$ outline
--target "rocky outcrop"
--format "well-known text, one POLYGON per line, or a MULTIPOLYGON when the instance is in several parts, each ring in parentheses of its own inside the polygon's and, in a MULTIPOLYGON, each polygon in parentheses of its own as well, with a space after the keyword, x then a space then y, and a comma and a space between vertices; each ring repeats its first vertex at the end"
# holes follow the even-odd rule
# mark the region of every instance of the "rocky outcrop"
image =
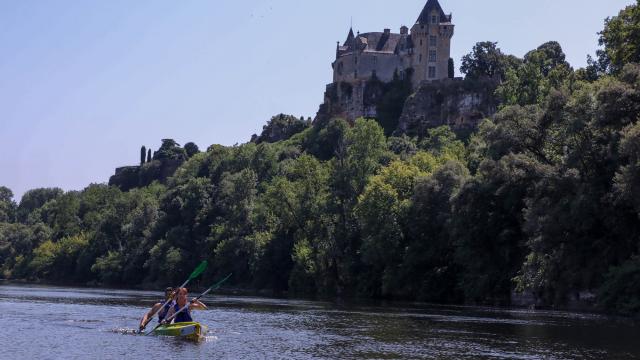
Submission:
POLYGON ((326 124, 332 118, 338 117, 350 121, 352 121, 359 117, 375 115, 375 106, 365 109, 363 95, 366 85, 366 81, 361 81, 356 83, 342 82, 334 83, 327 85, 324 95, 324 101, 321 105, 314 121, 315 124, 326 124))
POLYGON ((482 119, 492 116, 496 112, 497 104, 494 93, 498 83, 491 79, 449 79, 433 82, 423 82, 416 91, 406 101, 399 122, 396 134, 405 134, 411 136, 423 136, 428 129, 444 125, 449 125, 454 129, 475 128, 482 119))
POLYGON ((272 143, 288 139, 298 133, 303 131, 311 125, 311 119, 306 120, 302 117, 298 118, 292 115, 280 114, 271 118, 263 128, 262 132, 259 136, 255 134, 252 137, 251 141, 258 144, 263 142, 272 143))
POLYGON ((423 136, 428 129, 448 124, 455 130, 469 130, 475 128, 483 118, 491 117, 496 111, 497 101, 494 94, 499 82, 492 79, 469 79, 455 78, 421 83, 413 94, 409 95, 411 89, 405 89, 404 81, 398 80, 388 83, 372 80, 355 83, 338 82, 328 85, 325 94, 325 99, 316 116, 313 124, 326 124, 331 118, 338 117, 351 121, 359 117, 376 118, 387 131, 396 135, 423 136))

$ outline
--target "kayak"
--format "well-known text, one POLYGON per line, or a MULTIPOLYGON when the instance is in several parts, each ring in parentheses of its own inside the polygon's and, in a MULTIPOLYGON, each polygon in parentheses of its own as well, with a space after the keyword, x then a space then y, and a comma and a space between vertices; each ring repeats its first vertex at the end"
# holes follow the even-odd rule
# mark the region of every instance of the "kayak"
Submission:
POLYGON ((162 325, 155 329, 153 333, 154 335, 163 336, 168 336, 179 337, 188 340, 193 340, 197 341, 204 337, 208 330, 208 327, 199 323, 195 322, 181 322, 183 323, 178 323, 162 325))

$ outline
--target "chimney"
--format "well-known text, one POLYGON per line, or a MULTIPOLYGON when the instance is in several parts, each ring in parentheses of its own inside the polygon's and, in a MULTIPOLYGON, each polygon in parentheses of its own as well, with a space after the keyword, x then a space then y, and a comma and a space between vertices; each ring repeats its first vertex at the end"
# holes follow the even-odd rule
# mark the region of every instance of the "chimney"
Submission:
POLYGON ((408 27, 407 27, 403 25, 404 26, 401 26, 400 30, 400 34, 403 35, 408 35, 408 27))
POLYGON ((386 28, 384 30, 384 34, 389 35, 390 33, 390 29, 386 28))

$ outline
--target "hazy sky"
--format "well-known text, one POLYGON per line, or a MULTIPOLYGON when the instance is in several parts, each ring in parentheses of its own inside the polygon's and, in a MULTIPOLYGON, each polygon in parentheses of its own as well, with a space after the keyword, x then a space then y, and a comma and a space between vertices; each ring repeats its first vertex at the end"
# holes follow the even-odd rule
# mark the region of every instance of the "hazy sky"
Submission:
MULTIPOLYGON (((226 0, 92 0, 2 0, 0 6, 0 184, 11 188, 18 199, 29 188, 58 186, 66 190, 81 189, 90 183, 107 182, 115 167, 138 163, 140 145, 158 149, 161 138, 172 138, 182 144, 193 140, 202 150, 214 143, 229 145, 246 142, 253 133, 257 133, 273 114, 286 113, 313 117, 322 100, 325 85, 331 81, 331 63, 334 59, 336 42, 345 40, 352 17, 354 31, 380 31, 387 27, 398 33, 401 25, 412 26, 427 0, 384 1, 380 0, 325 0, 321 1, 267 0, 230 1, 226 0)), ((596 51, 597 33, 602 29, 604 18, 615 15, 633 0, 439 0, 446 13, 452 12, 456 28, 452 43, 452 56, 459 68, 461 58, 478 41, 497 41, 504 52, 520 56, 548 40, 558 40, 563 47, 569 62, 576 68, 586 65, 586 55, 596 51)))

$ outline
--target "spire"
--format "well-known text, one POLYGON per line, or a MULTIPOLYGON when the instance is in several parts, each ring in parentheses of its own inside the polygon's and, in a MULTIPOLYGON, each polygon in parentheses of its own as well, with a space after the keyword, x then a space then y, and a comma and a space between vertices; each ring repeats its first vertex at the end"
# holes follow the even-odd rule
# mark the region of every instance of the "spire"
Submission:
POLYGON ((344 46, 350 47, 354 42, 355 37, 353 31, 351 27, 350 29, 347 38, 344 44, 344 46))
POLYGON ((439 0, 428 0, 425 6, 417 19, 417 23, 422 24, 430 24, 430 17, 431 11, 435 9, 439 12, 440 22, 450 21, 450 18, 444 12, 438 1, 439 0))
POLYGON ((350 28, 347 39, 347 42, 352 41, 354 38, 354 33, 352 29, 353 28, 350 28))

